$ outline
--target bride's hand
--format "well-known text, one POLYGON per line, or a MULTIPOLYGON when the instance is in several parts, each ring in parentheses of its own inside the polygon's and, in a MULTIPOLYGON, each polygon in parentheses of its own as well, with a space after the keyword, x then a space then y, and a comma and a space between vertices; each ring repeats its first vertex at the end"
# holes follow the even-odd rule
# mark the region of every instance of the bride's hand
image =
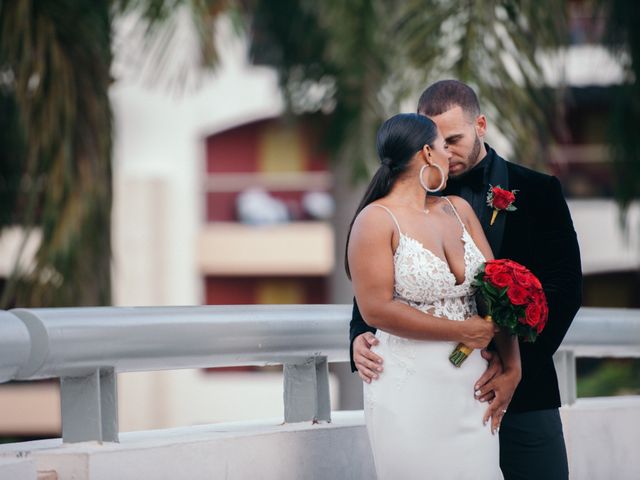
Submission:
POLYGON ((463 321, 463 334, 462 342, 468 347, 474 349, 481 349, 486 347, 498 330, 498 327, 494 324, 477 315, 473 315, 463 321))
POLYGON ((496 376, 481 388, 481 390, 476 391, 477 397, 487 392, 493 391, 495 396, 490 402, 483 419, 483 424, 490 420, 492 433, 497 433, 515 390, 519 383, 521 378, 521 371, 518 369, 509 369, 496 376))

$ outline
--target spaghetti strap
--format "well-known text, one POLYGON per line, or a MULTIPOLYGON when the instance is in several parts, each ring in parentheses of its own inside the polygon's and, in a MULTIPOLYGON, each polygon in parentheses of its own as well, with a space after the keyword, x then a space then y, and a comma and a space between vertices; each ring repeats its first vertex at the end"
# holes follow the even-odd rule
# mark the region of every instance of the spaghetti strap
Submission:
POLYGON ((402 235, 402 232, 398 222, 396 218, 390 209, 380 204, 375 203, 371 203, 370 205, 382 208, 387 211, 393 220, 397 228, 400 235, 402 235))
POLYGON ((455 214, 463 228, 464 230, 465 228, 465 226, 458 213, 455 207, 452 202, 451 202, 447 196, 442 197, 450 204, 455 214))

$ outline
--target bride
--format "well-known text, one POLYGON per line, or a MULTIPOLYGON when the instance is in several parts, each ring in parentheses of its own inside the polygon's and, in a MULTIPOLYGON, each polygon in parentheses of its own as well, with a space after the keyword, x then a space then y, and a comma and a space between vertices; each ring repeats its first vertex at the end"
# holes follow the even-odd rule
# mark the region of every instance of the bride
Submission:
POLYGON ((471 283, 479 267, 493 256, 478 219, 469 204, 463 198, 430 196, 425 194, 443 189, 447 181, 449 158, 447 147, 435 124, 429 118, 416 114, 399 114, 384 122, 377 134, 377 148, 381 164, 370 184, 352 222, 347 242, 346 270, 352 281, 357 301, 366 323, 377 328, 378 345, 373 349, 385 358, 385 368, 376 382, 364 384, 366 424, 379 479, 502 479, 499 467, 499 446, 497 432, 504 411, 490 405, 488 410, 473 397, 474 383, 486 369, 486 362, 479 353, 493 338, 505 368, 516 371, 512 394, 520 377, 520 358, 517 340, 478 316, 471 283), (453 367, 448 358, 458 341, 476 349, 459 368, 453 367))

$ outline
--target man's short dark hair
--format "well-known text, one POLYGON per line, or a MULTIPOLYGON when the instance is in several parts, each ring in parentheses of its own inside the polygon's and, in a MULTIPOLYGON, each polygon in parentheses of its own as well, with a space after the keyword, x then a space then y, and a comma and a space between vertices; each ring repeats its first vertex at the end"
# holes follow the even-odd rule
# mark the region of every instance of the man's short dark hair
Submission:
POLYGON ((424 91, 420 97, 418 105, 418 113, 427 116, 435 116, 443 113, 457 106, 461 107, 463 111, 473 118, 477 117, 480 113, 480 109, 478 99, 472 88, 462 82, 455 80, 443 80, 435 83, 430 86, 424 91))

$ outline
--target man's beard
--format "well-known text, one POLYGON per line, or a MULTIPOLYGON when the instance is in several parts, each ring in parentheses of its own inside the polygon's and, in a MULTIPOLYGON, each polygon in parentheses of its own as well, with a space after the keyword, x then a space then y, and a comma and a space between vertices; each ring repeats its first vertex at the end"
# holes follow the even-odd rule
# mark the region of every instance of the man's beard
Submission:
POLYGON ((476 166, 480 159, 479 157, 481 149, 481 142, 477 134, 476 134, 473 147, 471 152, 468 158, 469 161, 470 159, 470 164, 471 166, 469 170, 476 166))
POLYGON ((463 176, 475 167, 480 159, 479 158, 480 153, 481 149, 481 142, 477 134, 476 134, 471 152, 469 154, 466 159, 468 161, 464 163, 470 166, 468 169, 458 174, 452 176, 452 178, 458 178, 463 176))

